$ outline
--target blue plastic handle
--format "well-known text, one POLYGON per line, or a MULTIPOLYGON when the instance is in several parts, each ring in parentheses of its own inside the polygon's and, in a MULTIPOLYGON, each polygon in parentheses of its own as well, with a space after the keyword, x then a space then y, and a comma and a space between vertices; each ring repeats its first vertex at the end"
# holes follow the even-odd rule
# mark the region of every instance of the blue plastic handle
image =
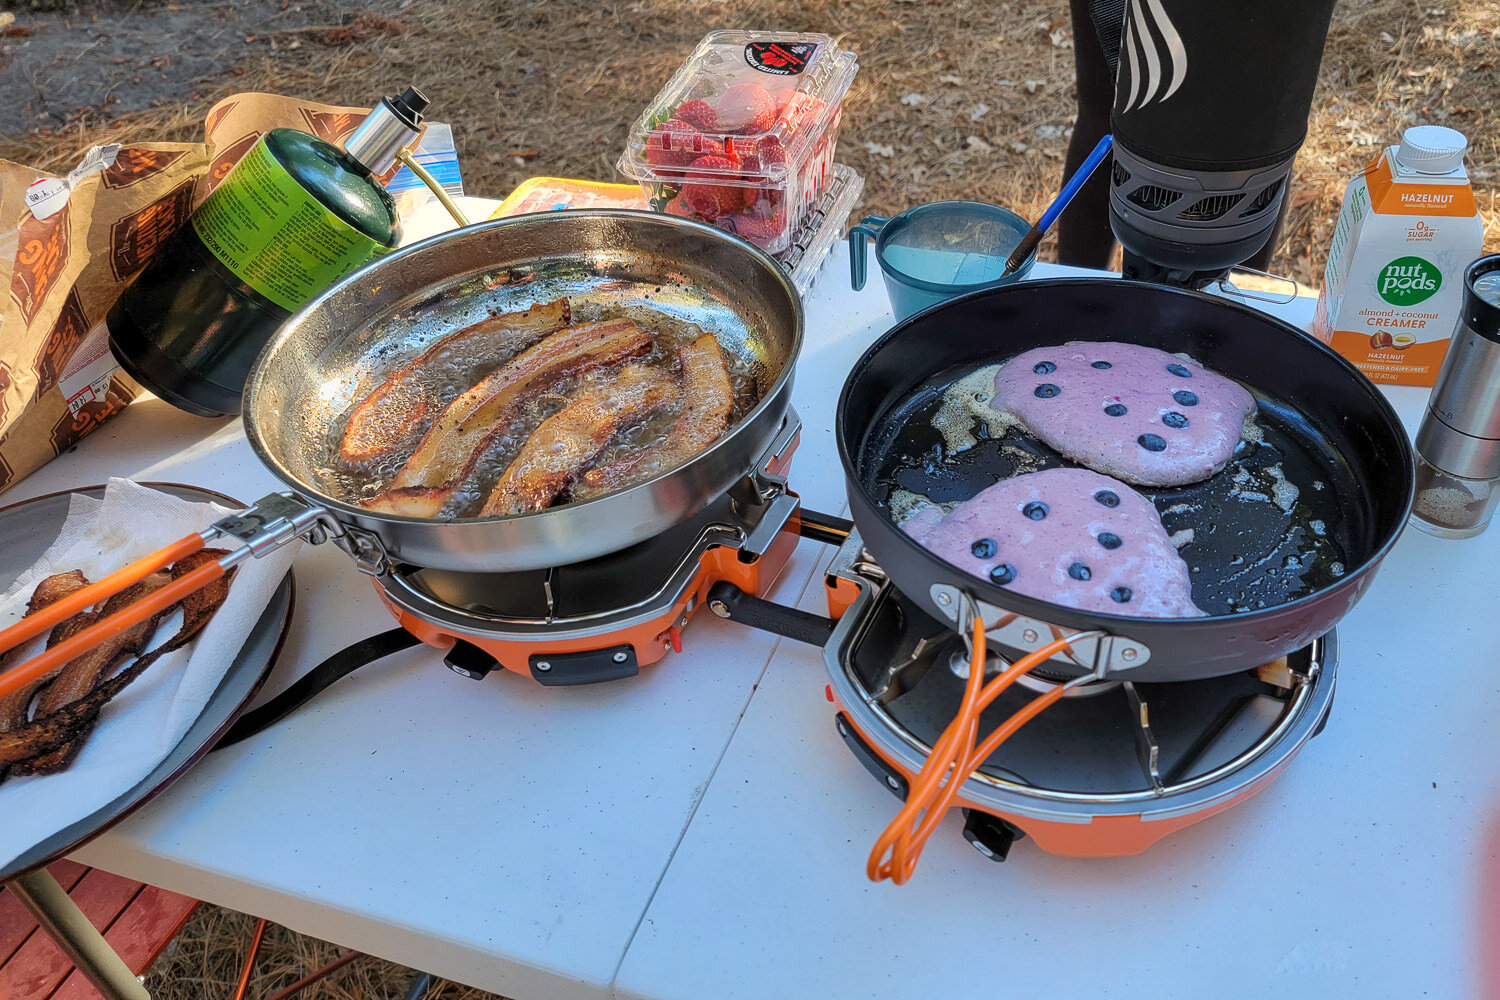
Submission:
POLYGON ((1109 154, 1112 147, 1112 135, 1106 134, 1099 141, 1080 167, 1067 181, 1058 195, 1044 212, 1034 227, 1043 235, 1049 231, 1058 217, 1099 165, 1109 154))
POLYGON ((889 222, 888 218, 872 215, 865 218, 849 231, 848 238, 850 246, 851 284, 854 291, 862 290, 867 280, 867 241, 878 239, 881 228, 889 222))

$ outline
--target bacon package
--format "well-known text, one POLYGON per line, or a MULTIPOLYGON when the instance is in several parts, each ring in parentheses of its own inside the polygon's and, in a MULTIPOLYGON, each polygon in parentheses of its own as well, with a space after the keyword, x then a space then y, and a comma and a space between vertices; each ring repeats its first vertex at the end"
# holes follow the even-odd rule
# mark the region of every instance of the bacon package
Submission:
POLYGON ((617 169, 640 182, 653 210, 704 221, 734 233, 775 255, 788 247, 803 217, 814 208, 829 182, 842 115, 842 101, 857 71, 856 54, 839 48, 826 34, 754 31, 718 31, 707 35, 634 125, 617 169))

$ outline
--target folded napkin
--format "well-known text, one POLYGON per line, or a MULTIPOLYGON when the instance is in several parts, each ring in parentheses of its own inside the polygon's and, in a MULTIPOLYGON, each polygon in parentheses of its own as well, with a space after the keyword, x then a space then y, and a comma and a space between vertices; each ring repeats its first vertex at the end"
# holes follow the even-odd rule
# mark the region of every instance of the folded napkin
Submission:
MULTIPOLYGON (((251 558, 240 564, 226 600, 194 642, 157 660, 108 704, 80 753, 68 769, 55 774, 10 778, 0 784, 0 868, 47 837, 103 807, 139 783, 170 753, 201 713, 288 570, 299 544, 295 543, 259 559, 251 558)), ((71 497, 68 517, 55 544, 0 597, 0 629, 20 619, 38 582, 55 573, 80 569, 91 583, 183 536, 197 532, 234 511, 216 504, 188 501, 126 480, 110 479, 102 500, 80 495, 71 497)), ((182 614, 177 611, 160 622, 151 646, 161 645, 176 633, 182 614)), ((41 650, 44 636, 27 647, 27 658, 41 650)))

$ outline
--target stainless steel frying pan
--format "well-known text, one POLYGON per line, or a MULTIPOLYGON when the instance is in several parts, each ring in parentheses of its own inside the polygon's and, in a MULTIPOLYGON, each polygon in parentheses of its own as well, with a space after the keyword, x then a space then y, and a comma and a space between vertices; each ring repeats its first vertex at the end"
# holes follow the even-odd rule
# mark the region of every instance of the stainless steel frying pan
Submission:
POLYGON ((570 564, 626 548, 689 518, 743 477, 770 464, 787 411, 803 327, 800 297, 774 260, 753 246, 710 226, 653 213, 603 210, 544 213, 465 227, 398 251, 340 281, 293 316, 257 357, 244 393, 244 429, 253 450, 290 491, 265 497, 254 507, 147 557, 0 632, 0 650, 8 649, 224 535, 246 543, 1 676, 0 696, 212 581, 239 562, 298 537, 336 541, 367 572, 380 575, 396 562, 459 572, 511 572, 570 564), (331 494, 321 466, 353 403, 391 371, 444 336, 497 311, 510 311, 563 296, 579 306, 645 306, 699 325, 748 368, 756 383, 758 401, 722 438, 687 462, 646 482, 584 502, 506 518, 422 519, 373 513, 331 494))
POLYGON ((540 569, 597 557, 654 536, 698 512, 753 467, 780 427, 789 403, 794 362, 801 345, 803 319, 799 295, 775 262, 755 247, 712 227, 669 216, 633 211, 570 211, 518 217, 455 230, 389 255, 334 286, 293 317, 267 345, 253 368, 244 395, 245 432, 255 453, 300 498, 327 511, 347 528, 373 536, 389 560, 448 570, 494 572, 540 569), (578 308, 645 306, 691 322, 716 336, 724 351, 738 356, 755 376, 760 401, 723 438, 682 466, 647 482, 600 498, 514 517, 432 520, 371 513, 334 495, 320 465, 329 434, 339 432, 353 404, 388 372, 443 337, 496 311, 513 310, 565 296, 578 308))

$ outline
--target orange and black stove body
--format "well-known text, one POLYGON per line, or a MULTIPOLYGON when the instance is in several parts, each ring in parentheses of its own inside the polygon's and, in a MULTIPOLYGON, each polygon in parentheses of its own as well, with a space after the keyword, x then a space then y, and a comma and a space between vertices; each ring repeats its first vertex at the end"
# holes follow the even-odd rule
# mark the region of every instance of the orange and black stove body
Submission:
POLYGON ((488 574, 454 573, 401 565, 375 580, 379 594, 400 625, 425 644, 444 651, 447 665, 460 674, 479 679, 498 668, 529 676, 546 685, 571 686, 626 678, 681 647, 683 629, 707 602, 710 589, 721 581, 758 598, 771 589, 799 538, 800 500, 785 484, 800 429, 793 418, 770 453, 774 457, 689 520, 645 542, 585 563, 520 573, 488 574))

